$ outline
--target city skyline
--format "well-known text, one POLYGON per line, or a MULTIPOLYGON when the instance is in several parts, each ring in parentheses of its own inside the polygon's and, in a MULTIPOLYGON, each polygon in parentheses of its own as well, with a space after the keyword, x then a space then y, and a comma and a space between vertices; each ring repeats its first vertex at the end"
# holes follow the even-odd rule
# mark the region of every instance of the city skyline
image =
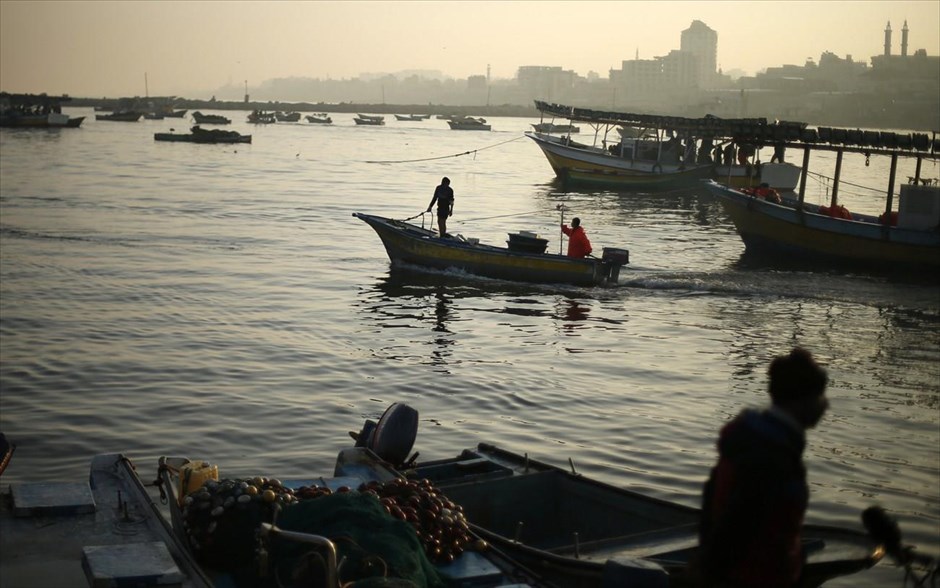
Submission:
POLYGON ((928 55, 940 55, 940 1, 741 2, 73 2, 27 2, 1 0, 0 11, 0 91, 89 96, 168 95, 201 96, 232 83, 253 86, 277 78, 352 79, 362 75, 416 70, 435 71, 456 79, 488 74, 494 79, 511 79, 522 66, 558 66, 586 77, 591 71, 603 78, 627 60, 656 58, 680 47, 680 34, 697 19, 718 34, 717 66, 726 73, 735 69, 751 75, 769 67, 803 63, 828 51, 866 63, 883 52, 884 27, 891 22, 893 53, 900 54, 900 30, 906 20, 910 30, 909 53, 924 49, 928 55))

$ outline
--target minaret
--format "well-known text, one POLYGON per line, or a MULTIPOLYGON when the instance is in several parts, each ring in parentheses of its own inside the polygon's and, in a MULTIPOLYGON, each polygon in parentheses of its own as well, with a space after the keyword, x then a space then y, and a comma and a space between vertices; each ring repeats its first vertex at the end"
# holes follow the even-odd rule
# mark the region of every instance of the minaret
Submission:
POLYGON ((908 25, 905 19, 902 30, 901 51, 901 56, 907 56, 908 44, 908 25))
POLYGON ((886 28, 884 32, 884 56, 891 56, 891 36, 892 32, 891 30, 890 21, 888 21, 886 28))

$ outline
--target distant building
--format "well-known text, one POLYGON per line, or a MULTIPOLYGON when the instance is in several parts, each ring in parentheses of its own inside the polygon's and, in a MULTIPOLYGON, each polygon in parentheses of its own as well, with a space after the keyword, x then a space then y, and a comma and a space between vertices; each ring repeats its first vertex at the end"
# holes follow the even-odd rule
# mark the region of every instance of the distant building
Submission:
POLYGON ((532 97, 540 97, 546 100, 558 100, 570 93, 578 76, 573 70, 564 70, 559 66, 520 66, 517 72, 517 81, 524 91, 532 97))
POLYGON ((694 20, 688 29, 682 31, 680 39, 680 51, 693 55, 697 58, 698 85, 703 88, 708 88, 714 85, 717 69, 717 53, 718 33, 699 20, 694 20))

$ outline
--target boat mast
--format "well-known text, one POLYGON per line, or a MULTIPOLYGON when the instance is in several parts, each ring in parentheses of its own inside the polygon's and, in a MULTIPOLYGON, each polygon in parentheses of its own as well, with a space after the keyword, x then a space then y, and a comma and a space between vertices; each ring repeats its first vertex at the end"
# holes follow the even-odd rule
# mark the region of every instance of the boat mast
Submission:
POLYGON ((833 189, 831 198, 830 207, 833 208, 837 205, 838 190, 841 172, 841 169, 844 152, 842 149, 838 149, 837 152, 836 166, 833 181, 833 189))

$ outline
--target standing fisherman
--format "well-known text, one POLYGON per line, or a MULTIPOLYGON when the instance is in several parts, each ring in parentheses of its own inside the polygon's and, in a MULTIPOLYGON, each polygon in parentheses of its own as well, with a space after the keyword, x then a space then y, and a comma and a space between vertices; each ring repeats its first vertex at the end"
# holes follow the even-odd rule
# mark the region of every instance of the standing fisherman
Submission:
POLYGON ((437 201, 437 213, 439 229, 439 236, 442 238, 447 235, 446 228, 446 222, 448 217, 452 215, 454 202, 454 193, 451 187, 449 178, 443 177, 440 185, 436 187, 432 200, 427 208, 427 212, 431 212, 433 206, 437 201))

